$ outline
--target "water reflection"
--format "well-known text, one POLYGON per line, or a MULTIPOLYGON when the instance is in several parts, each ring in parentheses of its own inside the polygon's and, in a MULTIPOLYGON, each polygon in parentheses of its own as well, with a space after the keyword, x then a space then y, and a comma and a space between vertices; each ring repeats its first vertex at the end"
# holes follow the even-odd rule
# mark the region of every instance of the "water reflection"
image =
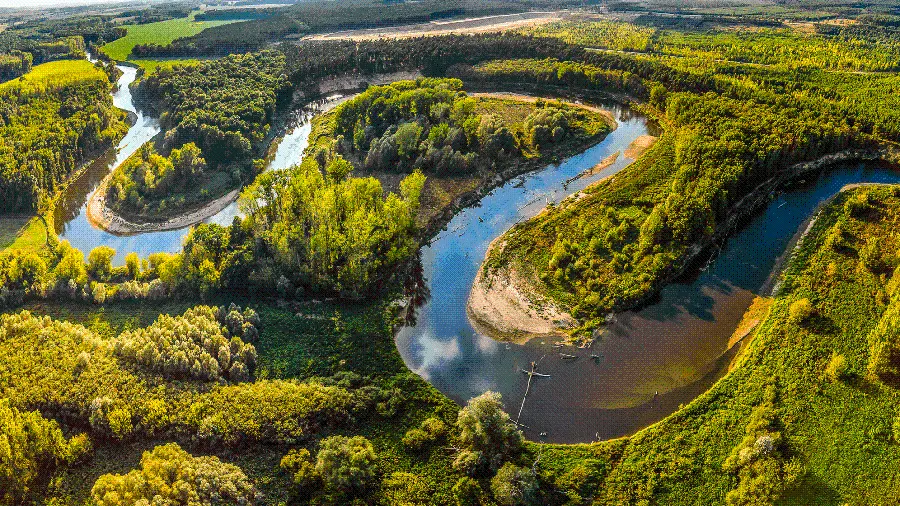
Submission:
MULTIPOLYGON (((74 247, 86 252, 100 245, 108 245, 117 251, 113 263, 122 266, 126 253, 135 252, 144 257, 155 252, 176 252, 181 249, 183 240, 190 228, 126 235, 113 234, 97 228, 88 221, 86 211, 88 198, 107 174, 160 132, 159 122, 138 110, 134 103, 129 86, 136 78, 137 68, 119 65, 122 75, 118 81, 118 88, 113 94, 113 104, 136 115, 137 120, 115 150, 108 153, 91 164, 82 176, 71 183, 55 212, 56 231, 60 239, 68 240, 74 247)), ((307 145, 311 127, 309 120, 314 114, 335 106, 347 98, 340 93, 319 100, 293 112, 289 120, 284 137, 280 140, 266 170, 281 170, 299 162, 307 145)), ((240 212, 237 202, 232 202, 228 207, 204 221, 228 226, 240 212)))
POLYGON ((670 414, 707 389, 717 379, 737 348, 727 349, 730 336, 802 222, 824 201, 847 184, 861 182, 900 182, 900 174, 887 168, 861 165, 835 169, 805 185, 778 196, 763 212, 750 220, 706 262, 683 279, 666 287, 654 302, 639 310, 618 314, 591 349, 556 348, 550 339, 534 339, 524 345, 498 343, 472 329, 465 308, 470 287, 490 242, 520 220, 531 217, 549 202, 557 202, 594 180, 615 173, 632 161, 623 157, 596 176, 563 187, 566 180, 628 146, 633 139, 649 132, 646 119, 612 105, 621 126, 596 146, 575 157, 504 185, 485 197, 478 206, 461 211, 432 243, 421 250, 423 284, 431 297, 414 310, 416 318, 396 333, 396 344, 407 365, 460 404, 489 389, 502 393, 507 411, 516 417, 524 394, 530 362, 539 362, 539 371, 552 376, 534 380, 520 420, 528 437, 535 440, 540 432, 548 432, 550 442, 581 442, 627 435, 670 414), (577 356, 574 360, 560 358, 560 352, 577 356))

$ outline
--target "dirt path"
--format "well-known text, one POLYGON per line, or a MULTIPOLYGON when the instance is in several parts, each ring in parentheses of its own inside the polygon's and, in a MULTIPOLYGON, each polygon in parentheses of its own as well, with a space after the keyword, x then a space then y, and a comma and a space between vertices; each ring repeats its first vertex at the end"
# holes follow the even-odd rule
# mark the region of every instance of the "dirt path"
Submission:
POLYGON ((368 40, 384 38, 407 38, 436 35, 478 33, 507 30, 541 24, 562 19, 569 11, 548 11, 544 12, 529 12, 430 22, 378 28, 350 30, 305 36, 301 40, 368 40))

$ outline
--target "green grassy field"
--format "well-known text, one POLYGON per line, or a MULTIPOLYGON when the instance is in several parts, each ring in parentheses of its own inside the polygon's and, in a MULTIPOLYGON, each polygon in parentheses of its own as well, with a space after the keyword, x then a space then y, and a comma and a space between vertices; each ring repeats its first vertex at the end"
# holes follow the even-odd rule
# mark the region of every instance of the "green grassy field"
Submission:
MULTIPOLYGON (((152 44, 166 45, 179 38, 195 35, 207 28, 236 22, 241 20, 194 21, 195 12, 187 17, 139 25, 122 25, 128 31, 125 36, 101 47, 101 51, 114 60, 121 61, 129 60, 129 55, 136 44, 152 44)), ((196 60, 157 60, 138 59, 130 61, 150 72, 161 66, 173 65, 177 63, 188 63, 196 60)))
POLYGON ((48 87, 57 87, 94 79, 106 79, 105 73, 86 60, 59 60, 38 65, 26 74, 18 78, 0 84, 0 94, 15 89, 19 89, 23 92, 28 93, 37 92, 48 87))

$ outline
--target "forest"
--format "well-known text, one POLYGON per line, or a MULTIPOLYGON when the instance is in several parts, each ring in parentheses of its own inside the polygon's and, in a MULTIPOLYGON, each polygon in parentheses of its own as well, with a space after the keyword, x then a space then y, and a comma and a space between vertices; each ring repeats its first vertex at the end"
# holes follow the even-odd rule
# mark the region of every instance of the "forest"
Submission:
MULTIPOLYGON (((191 3, 11 23, 0 37, 0 215, 35 216, 45 235, 21 248, 20 232, 0 254, 0 504, 566 505, 603 504, 894 504, 900 448, 900 288, 900 189, 891 183, 834 188, 804 223, 776 269, 774 291, 749 294, 754 303, 731 337, 720 374, 658 420, 620 438, 563 445, 518 422, 537 389, 586 390, 584 383, 559 384, 577 366, 600 370, 621 357, 602 330, 635 322, 621 313, 653 304, 660 290, 695 275, 745 222, 790 190, 801 192, 836 165, 863 175, 875 166, 893 182, 900 134, 898 11, 890 2, 723 3, 611 2, 603 6, 566 0, 448 3, 357 0, 349 3, 305 2, 286 7, 195 10, 191 3), (176 251, 120 255, 104 242, 82 251, 63 239, 66 224, 54 227, 59 194, 79 169, 116 145, 128 129, 125 113, 112 106, 111 66, 85 62, 83 50, 121 37, 126 27, 194 17, 217 25, 167 45, 137 44, 126 58, 198 57, 202 60, 144 66, 132 91, 143 113, 159 119, 163 132, 110 171, 106 204, 135 220, 152 223, 240 188, 240 215, 226 224, 199 223, 184 231, 176 251), (453 341, 429 326, 467 301, 443 290, 436 262, 479 268, 481 240, 494 244, 480 269, 517 272, 514 288, 560 305, 576 323, 568 335, 540 337, 530 374, 520 346, 452 327, 453 341), (490 33, 349 41, 285 40, 285 36, 569 6, 583 10, 556 20, 490 33), (614 175, 561 195, 559 205, 530 185, 529 171, 565 171, 568 158, 634 126, 631 114, 647 120, 658 140, 642 154, 621 156, 614 175), (307 146, 289 169, 263 170, 298 101, 316 98, 325 79, 396 71, 418 72, 424 77, 367 87, 309 122, 307 146), (497 220, 486 204, 460 224, 450 219, 502 187, 522 198, 505 203, 517 222, 508 232, 472 239, 497 220), (470 347, 490 355, 522 390, 512 398, 494 393, 472 363, 460 366, 470 347), (442 367, 481 389, 470 398, 452 398, 434 372, 442 367), (618 124, 589 105, 614 102, 618 124), (411 329, 424 335, 406 350, 402 332, 411 329)), ((748 290, 721 282, 686 312, 713 325, 716 297, 748 290)), ((666 411, 667 393, 650 390, 647 410, 666 411)), ((638 409, 603 409, 613 420, 638 409)), ((678 319, 665 313, 651 323, 678 319)))
POLYGON ((42 208, 81 165, 115 145, 127 129, 124 112, 113 107, 110 95, 111 85, 105 72, 85 60, 49 62, 36 66, 21 78, 0 84, 0 120, 0 197, 4 202, 0 214, 33 212, 42 208))

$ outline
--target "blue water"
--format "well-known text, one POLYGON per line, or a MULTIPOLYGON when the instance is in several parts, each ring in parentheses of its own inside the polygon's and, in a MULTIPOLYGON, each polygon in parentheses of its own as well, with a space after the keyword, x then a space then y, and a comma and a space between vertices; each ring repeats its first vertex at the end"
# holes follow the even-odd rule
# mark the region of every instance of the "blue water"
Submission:
POLYGON ((724 244, 705 269, 666 287, 655 302, 639 310, 619 314, 590 349, 551 347, 553 339, 534 339, 523 345, 500 343, 474 330, 465 311, 468 294, 489 243, 518 221, 534 215, 550 201, 557 202, 592 181, 623 169, 631 160, 622 158, 598 175, 563 188, 563 182, 627 146, 647 129, 645 119, 631 115, 604 141, 580 155, 497 189, 475 206, 460 212, 434 242, 422 249, 423 272, 430 298, 416 310, 415 323, 401 328, 394 339, 406 365, 460 404, 488 390, 502 393, 506 409, 517 419, 528 379, 522 370, 529 369, 532 361, 538 362, 538 371, 552 376, 533 380, 520 420, 529 439, 564 443, 585 442, 630 434, 667 416, 709 388, 728 363, 729 340, 747 308, 762 289, 794 234, 815 209, 849 183, 900 183, 900 173, 887 168, 858 164, 842 165, 780 195, 724 244), (579 356, 574 360, 562 360, 559 351, 579 356))

